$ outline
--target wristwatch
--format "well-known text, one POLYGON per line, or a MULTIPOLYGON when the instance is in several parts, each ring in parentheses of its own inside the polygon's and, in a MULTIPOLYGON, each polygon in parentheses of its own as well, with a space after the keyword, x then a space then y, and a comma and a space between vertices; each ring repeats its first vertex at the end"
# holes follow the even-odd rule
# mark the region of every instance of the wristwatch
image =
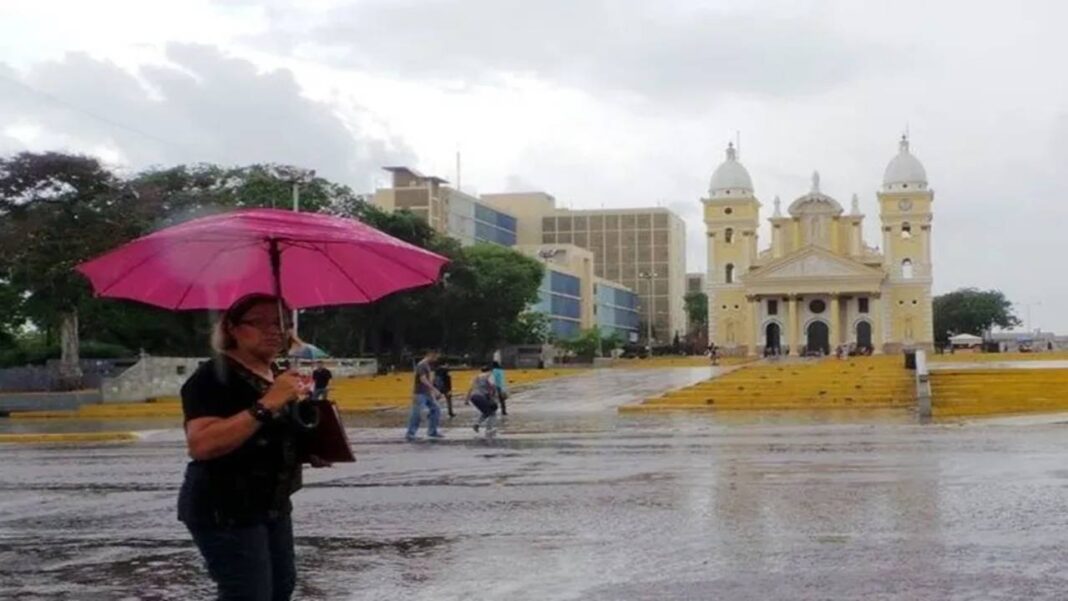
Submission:
POLYGON ((258 421, 262 423, 269 423, 273 418, 273 414, 269 409, 260 402, 256 402, 253 406, 248 409, 248 412, 258 421))

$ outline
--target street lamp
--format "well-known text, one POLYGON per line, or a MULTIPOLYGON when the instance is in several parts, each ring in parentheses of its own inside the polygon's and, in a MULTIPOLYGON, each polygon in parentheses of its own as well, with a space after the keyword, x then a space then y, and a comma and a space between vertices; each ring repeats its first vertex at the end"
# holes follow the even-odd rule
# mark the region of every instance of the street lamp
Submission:
MULTIPOLYGON (((292 186, 292 190, 293 212, 299 212, 299 202, 300 184, 312 181, 317 173, 314 169, 303 169, 294 167, 288 170, 288 180, 292 186)), ((294 308, 292 318, 292 330, 294 335, 297 335, 299 311, 294 308)))
POLYGON ((649 272, 641 271, 637 274, 639 279, 649 281, 647 300, 648 313, 647 324, 647 344, 651 350, 653 341, 652 336, 652 324, 654 316, 654 311, 655 305, 653 301, 653 295, 652 280, 658 277, 658 273, 654 271, 649 272))

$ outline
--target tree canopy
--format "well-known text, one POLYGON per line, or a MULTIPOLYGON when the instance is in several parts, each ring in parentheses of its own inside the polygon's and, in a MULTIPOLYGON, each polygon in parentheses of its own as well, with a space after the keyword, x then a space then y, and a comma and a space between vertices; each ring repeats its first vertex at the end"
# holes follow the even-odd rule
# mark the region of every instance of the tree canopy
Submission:
POLYGON ((201 164, 152 169, 125 179, 115 175, 93 158, 55 153, 22 153, 0 161, 0 347, 14 345, 27 325, 50 341, 57 339, 65 315, 82 337, 134 351, 142 348, 153 354, 206 354, 209 316, 206 312, 174 313, 135 303, 92 298, 87 283, 72 269, 76 264, 151 231, 205 214, 244 207, 291 208, 293 181, 299 181, 301 211, 321 211, 357 219, 396 237, 450 258, 442 281, 433 286, 396 294, 369 305, 303 311, 300 335, 338 356, 389 351, 394 354, 434 346, 457 352, 485 353, 511 337, 532 340, 544 335, 545 320, 522 314, 536 298, 543 275, 543 265, 508 248, 485 244, 463 247, 457 241, 435 231, 425 221, 408 212, 385 213, 346 186, 310 175, 307 170, 283 165, 255 165, 235 167, 201 164))
POLYGON ((933 317, 936 343, 946 345, 950 336, 965 333, 980 336, 992 327, 1011 328, 1021 325, 1021 320, 1012 312, 1012 304, 1000 290, 980 290, 976 288, 964 288, 938 296, 933 299, 933 317))

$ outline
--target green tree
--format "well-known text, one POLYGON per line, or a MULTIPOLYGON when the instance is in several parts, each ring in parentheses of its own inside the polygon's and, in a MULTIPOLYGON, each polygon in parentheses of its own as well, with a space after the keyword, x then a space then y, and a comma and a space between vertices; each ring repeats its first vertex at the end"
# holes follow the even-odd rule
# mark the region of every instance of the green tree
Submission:
POLYGON ((141 232, 147 216, 131 189, 93 158, 55 153, 23 153, 0 160, 0 279, 14 287, 27 317, 51 336, 58 331, 61 349, 60 378, 64 386, 80 385, 78 312, 90 299, 87 283, 72 269, 80 262, 134 237, 141 232))
POLYGON ((568 340, 557 341, 556 344, 564 350, 572 353, 578 357, 587 360, 592 360, 601 349, 602 345, 601 334, 599 328, 591 328, 582 331, 574 337, 568 340))
POLYGON ((511 344, 542 344, 548 341, 550 324, 547 316, 543 313, 527 310, 517 316, 515 320, 508 325, 505 332, 505 341, 511 344))
POLYGON ((933 299, 933 317, 936 343, 946 345, 950 336, 964 333, 980 335, 992 327, 1011 328, 1021 325, 1021 321, 1012 311, 1012 304, 1000 290, 981 290, 974 288, 964 288, 938 296, 933 299))
POLYGON ((610 355, 612 351, 622 347, 625 343, 624 336, 617 330, 613 330, 610 334, 601 338, 601 351, 604 356, 610 355))
POLYGON ((706 294, 702 292, 692 292, 684 295, 684 305, 690 327, 692 333, 707 326, 708 310, 708 298, 706 294))

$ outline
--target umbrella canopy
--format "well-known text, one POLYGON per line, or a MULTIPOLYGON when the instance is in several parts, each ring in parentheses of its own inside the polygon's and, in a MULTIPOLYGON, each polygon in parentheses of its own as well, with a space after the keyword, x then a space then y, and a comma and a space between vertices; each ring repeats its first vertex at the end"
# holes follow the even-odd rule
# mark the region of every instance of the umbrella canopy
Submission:
POLYGON ((959 345, 976 345, 980 344, 984 341, 981 337, 965 333, 963 333, 950 337, 949 339, 952 344, 959 345))
POLYGON ((89 279, 97 296, 133 300, 173 310, 194 309, 224 309, 240 298, 251 293, 277 294, 294 308, 370 303, 394 292, 435 283, 448 259, 383 233, 358 221, 314 213, 300 213, 271 209, 249 209, 200 218, 144 236, 76 267, 89 279))
POLYGON ((295 349, 290 352, 289 356, 293 358, 314 360, 315 359, 327 358, 330 356, 327 352, 316 346, 308 343, 303 343, 295 349))

